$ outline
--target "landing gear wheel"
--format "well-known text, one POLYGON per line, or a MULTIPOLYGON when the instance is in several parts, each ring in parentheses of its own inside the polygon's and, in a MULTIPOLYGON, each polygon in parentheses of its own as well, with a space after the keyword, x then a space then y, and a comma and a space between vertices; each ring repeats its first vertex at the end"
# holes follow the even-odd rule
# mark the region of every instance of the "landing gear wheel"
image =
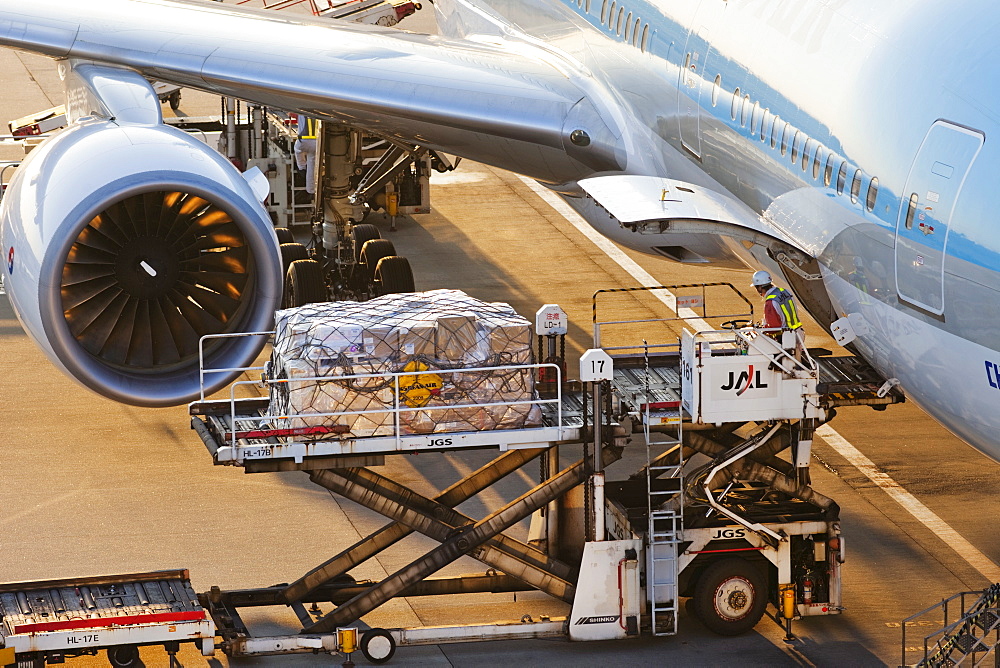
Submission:
POLYGON ((365 283, 372 281, 374 276, 374 272, 379 262, 382 258, 396 255, 393 243, 389 240, 380 238, 367 241, 362 248, 359 258, 359 266, 363 268, 365 280, 365 283))
POLYGON ((383 629, 376 628, 366 631, 363 635, 359 645, 363 654, 368 661, 374 664, 381 664, 390 660, 394 654, 396 647, 395 641, 390 633, 383 629))
POLYGON ((763 616, 767 601, 767 586, 765 576, 752 564, 737 557, 714 562, 705 569, 699 577, 694 594, 694 611, 708 629, 720 635, 732 636, 741 634, 753 628, 763 616))
POLYGON ((121 646, 108 648, 107 653, 109 663, 116 668, 132 668, 139 665, 140 656, 138 647, 131 645, 121 646))
POLYGON ((361 251, 365 243, 370 240, 382 238, 379 231, 373 224, 356 224, 351 227, 351 237, 353 242, 354 258, 356 262, 360 262, 361 251))
POLYGON ((374 293, 379 296, 396 293, 415 292, 415 286, 412 271, 407 258, 400 256, 389 256, 381 259, 376 266, 374 274, 374 293))
POLYGON ((280 249, 283 273, 287 274, 289 268, 293 261, 300 260, 309 259, 309 252, 302 244, 296 243, 280 243, 280 249))
POLYGON ((168 102, 171 109, 175 112, 179 110, 181 97, 181 92, 179 91, 175 91, 168 96, 168 102))
POLYGON ((286 274, 283 298, 283 306, 288 309, 308 304, 328 301, 322 268, 319 262, 309 259, 301 259, 291 263, 286 274))
POLYGON ((292 234, 291 230, 285 227, 275 227, 275 231, 279 244, 294 243, 294 238, 292 234))

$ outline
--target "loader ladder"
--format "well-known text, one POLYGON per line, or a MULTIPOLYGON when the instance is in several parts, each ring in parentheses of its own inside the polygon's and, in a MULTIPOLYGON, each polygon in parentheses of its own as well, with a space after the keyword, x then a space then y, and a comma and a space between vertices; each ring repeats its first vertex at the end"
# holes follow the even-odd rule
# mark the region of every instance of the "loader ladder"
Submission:
POLYGON ((647 528, 647 585, 650 610, 651 631, 655 635, 675 635, 678 627, 678 544, 683 525, 683 489, 681 473, 683 465, 681 407, 657 405, 650 389, 651 370, 649 363, 649 351, 647 345, 644 349, 645 367, 645 383, 643 401, 643 430, 647 454, 646 475, 648 523, 647 528), (675 424, 676 431, 673 435, 652 432, 650 426, 653 422, 675 424))

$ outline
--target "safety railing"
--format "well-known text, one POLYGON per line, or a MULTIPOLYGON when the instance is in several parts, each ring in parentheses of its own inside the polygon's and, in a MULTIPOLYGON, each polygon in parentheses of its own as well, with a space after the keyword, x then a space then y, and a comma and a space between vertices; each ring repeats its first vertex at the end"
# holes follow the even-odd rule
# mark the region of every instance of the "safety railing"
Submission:
POLYGON ((252 3, 256 5, 259 3, 264 9, 281 10, 291 7, 303 4, 308 3, 313 14, 318 15, 318 9, 315 0, 239 0, 235 5, 244 5, 252 3))
MULTIPOLYGON (((338 432, 334 424, 325 430, 312 430, 304 424, 302 429, 236 429, 236 420, 260 424, 298 419, 305 424, 319 419, 328 422, 337 417, 371 415, 392 415, 392 433, 384 435, 394 437, 398 449, 403 436, 401 415, 419 411, 428 412, 469 409, 481 409, 520 406, 553 406, 556 418, 554 426, 558 431, 558 438, 562 439, 565 429, 562 412, 562 371, 557 363, 536 364, 406 370, 343 375, 328 375, 292 378, 264 378, 234 382, 229 385, 230 423, 233 427, 227 437, 232 447, 236 447, 238 439, 251 437, 251 431, 261 435, 312 435, 338 432), (244 386, 267 387, 270 396, 270 387, 283 384, 334 383, 348 384, 380 379, 384 388, 392 386, 394 403, 367 410, 350 410, 330 412, 299 412, 286 414, 238 415, 237 389, 244 386), (400 399, 410 386, 401 386, 401 379, 431 375, 435 376, 484 374, 491 373, 501 376, 522 373, 527 377, 536 378, 540 369, 554 370, 556 397, 538 398, 533 391, 527 399, 471 403, 455 403, 411 406, 400 399)), ((215 374, 229 373, 236 374, 254 371, 266 371, 268 366, 223 367, 211 368, 205 367, 205 349, 207 342, 220 339, 259 336, 273 336, 273 331, 204 335, 199 342, 199 365, 200 401, 206 401, 206 377, 215 374)))
POLYGON ((899 623, 902 635, 901 660, 900 666, 911 666, 941 668, 948 666, 981 666, 989 660, 989 665, 995 665, 998 660, 996 649, 1000 639, 1000 582, 983 590, 960 592, 922 611, 908 617, 899 623), (928 628, 933 629, 929 634, 923 636, 921 646, 908 645, 907 631, 925 633, 928 628), (915 661, 910 660, 914 654, 920 657, 915 661))
POLYGON ((726 354, 731 355, 764 355, 779 370, 789 375, 818 377, 818 365, 808 352, 796 331, 748 325, 744 327, 721 330, 710 330, 691 333, 694 342, 695 356, 726 354))
MULTIPOLYGON (((561 372, 557 364, 540 364, 444 369, 433 369, 326 376, 238 381, 231 384, 229 401, 232 431, 228 434, 230 445, 235 448, 238 440, 250 431, 267 432, 258 428, 254 430, 236 430, 236 419, 246 423, 279 425, 284 421, 298 420, 306 431, 311 426, 326 426, 329 433, 338 433, 337 424, 313 425, 317 420, 333 424, 334 418, 365 416, 382 418, 372 421, 378 425, 373 432, 385 427, 386 417, 391 416, 392 433, 387 434, 355 435, 351 438, 392 437, 398 450, 405 435, 428 436, 440 433, 457 433, 457 430, 424 432, 404 433, 404 414, 427 413, 520 406, 551 405, 555 408, 556 421, 554 425, 561 439, 563 434, 561 372), (381 405, 372 409, 323 412, 298 412, 282 414, 237 415, 237 391, 239 387, 264 384, 269 387, 286 384, 346 384, 380 379, 385 389, 391 384, 393 400, 392 405, 381 405), (526 399, 469 403, 445 403, 434 405, 427 403, 412 405, 401 399, 410 386, 404 386, 400 379, 432 375, 440 376, 497 373, 517 373, 534 374, 541 368, 554 370, 558 388, 555 398, 535 398, 534 392, 526 399)), ((273 431, 280 433, 295 431, 276 427, 273 431)), ((469 431, 491 431, 490 429, 469 431)))
POLYGON ((610 354, 645 351, 662 351, 677 347, 675 333, 673 343, 649 344, 645 339, 640 343, 613 346, 605 345, 603 341, 605 330, 611 327, 633 327, 645 324, 687 323, 699 329, 712 330, 717 329, 708 323, 730 321, 752 324, 754 311, 753 304, 732 284, 724 282, 713 283, 667 285, 597 290, 592 297, 592 316, 594 348, 603 348, 610 354), (608 297, 633 297, 643 293, 650 295, 677 315, 671 317, 657 318, 601 319, 599 312, 599 304, 603 296, 605 305, 608 297), (738 309, 716 312, 709 308, 709 296, 715 301, 735 303, 739 305, 738 309))
POLYGON ((237 373, 253 371, 263 371, 266 366, 250 367, 231 367, 205 368, 205 347, 206 341, 231 338, 240 338, 256 336, 263 336, 272 337, 276 332, 272 331, 227 333, 204 335, 199 340, 199 371, 200 401, 205 401, 206 386, 205 382, 206 374, 237 373))

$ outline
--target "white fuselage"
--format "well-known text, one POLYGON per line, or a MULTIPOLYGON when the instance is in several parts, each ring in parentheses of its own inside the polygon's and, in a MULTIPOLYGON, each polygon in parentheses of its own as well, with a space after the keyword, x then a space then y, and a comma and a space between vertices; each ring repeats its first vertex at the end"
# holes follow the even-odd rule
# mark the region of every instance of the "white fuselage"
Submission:
MULTIPOLYGON (((994 459, 1000 459, 1000 412, 993 410, 1000 395, 1000 315, 994 312, 1000 281, 1000 246, 991 230, 990 175, 1000 163, 1000 153, 986 140, 999 123, 987 99, 997 94, 977 81, 996 81, 992 41, 983 27, 998 10, 985 3, 974 3, 981 11, 941 9, 940 3, 889 2, 877 8, 859 0, 834 3, 759 0, 755 2, 598 0, 447 0, 436 3, 442 31, 455 38, 507 30, 585 68, 625 120, 628 174, 669 177, 731 195, 820 261, 823 299, 800 293, 799 298, 820 322, 855 313, 862 319, 855 348, 887 378, 897 378, 908 396, 953 432, 994 459), (941 35, 964 35, 962 45, 941 46, 941 35), (939 120, 947 136, 928 134, 939 120), (959 74, 944 64, 962 62, 959 74), (915 212, 907 226, 911 193, 915 212)), ((566 199, 604 235, 644 252, 672 242, 622 228, 588 199, 570 196, 566 199)), ((733 242, 731 251, 749 264, 782 270, 759 246, 750 251, 733 242)))

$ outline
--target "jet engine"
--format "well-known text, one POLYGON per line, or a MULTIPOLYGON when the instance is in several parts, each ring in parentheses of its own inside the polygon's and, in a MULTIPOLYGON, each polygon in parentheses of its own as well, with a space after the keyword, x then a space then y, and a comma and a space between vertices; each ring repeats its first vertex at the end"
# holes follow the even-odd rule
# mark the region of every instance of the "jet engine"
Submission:
MULTIPOLYGON (((84 119, 34 149, 14 175, 0 206, 0 239, 8 295, 24 328, 52 361, 85 386, 116 401, 143 406, 177 405, 199 396, 200 339, 206 335, 269 330, 281 295, 281 265, 277 242, 270 219, 248 183, 231 163, 195 138, 163 124, 119 124, 114 120, 84 119)), ((204 368, 229 369, 250 364, 264 345, 265 337, 208 338, 204 343, 204 368)), ((232 380, 237 372, 206 374, 206 390, 213 391, 232 380)))

